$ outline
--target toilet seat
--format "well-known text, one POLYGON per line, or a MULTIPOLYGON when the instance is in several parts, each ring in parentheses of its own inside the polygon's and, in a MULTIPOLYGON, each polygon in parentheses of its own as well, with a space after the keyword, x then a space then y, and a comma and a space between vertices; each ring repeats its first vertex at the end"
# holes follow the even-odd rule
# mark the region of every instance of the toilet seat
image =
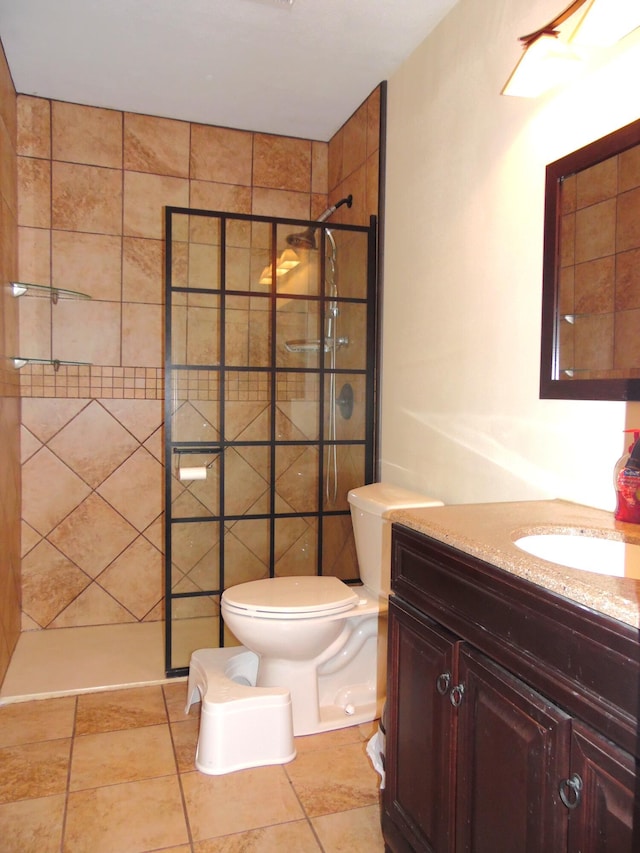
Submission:
POLYGON ((227 609, 242 615, 267 619, 271 618, 304 619, 337 614, 350 610, 358 603, 359 598, 355 591, 337 578, 320 576, 270 578, 243 583, 226 589, 222 597, 222 605, 227 609))

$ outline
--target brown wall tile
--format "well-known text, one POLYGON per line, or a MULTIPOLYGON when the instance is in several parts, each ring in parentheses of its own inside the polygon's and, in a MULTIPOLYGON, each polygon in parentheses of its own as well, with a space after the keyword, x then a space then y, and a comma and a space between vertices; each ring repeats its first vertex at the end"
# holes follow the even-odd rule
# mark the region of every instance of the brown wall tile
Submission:
POLYGON ((612 157, 577 174, 576 190, 577 194, 576 201, 578 209, 592 205, 615 197, 618 191, 618 158, 612 157))
MULTIPOLYGON (((29 607, 23 623, 30 628, 162 618, 159 551, 162 547, 162 443, 164 256, 164 209, 166 205, 307 219, 325 211, 330 188, 335 200, 353 191, 354 208, 341 208, 335 220, 367 224, 369 212, 377 212, 377 169, 379 98, 378 89, 330 143, 312 142, 30 98, 21 105, 22 162, 19 194, 21 206, 21 269, 38 283, 48 283, 50 267, 54 284, 91 294, 92 302, 63 300, 53 307, 41 300, 39 339, 52 328, 51 348, 56 357, 91 361, 93 366, 32 366, 21 373, 25 407, 25 457, 24 542, 29 554, 43 544, 63 555, 65 582, 51 612, 43 612, 52 565, 29 573, 29 607), (136 440, 111 469, 118 440, 98 435, 83 415, 90 399, 136 440), (53 163, 45 146, 47 109, 52 110, 53 163), (145 501, 133 500, 140 490, 134 487, 144 480, 145 501), (43 482, 58 482, 55 495, 41 487, 43 482), (347 162, 351 176, 343 168, 344 139, 348 143, 347 162), (116 549, 96 552, 95 541, 116 549), (152 420, 138 416, 154 407, 152 420)), ((190 238, 203 241, 182 261, 185 271, 208 282, 216 261, 210 230, 202 228, 190 238)), ((255 318, 238 309, 238 346, 259 362, 261 357, 255 318)), ((260 259, 247 254, 251 231, 240 223, 228 233, 228 247, 247 262, 246 277, 260 259)), ((252 482, 253 462, 237 458, 238 469, 245 481, 252 482)), ((244 386, 236 394, 248 405, 263 392, 244 386)), ((206 387, 188 392, 202 396, 201 408, 213 393, 203 376, 197 377, 206 387)), ((208 329, 215 321, 215 308, 202 308, 208 329)), ((191 345, 199 346, 197 330, 192 329, 191 345)))
POLYGON ((164 241, 145 238, 123 237, 122 273, 122 298, 124 302, 146 302, 164 304, 164 241))
POLYGON ((19 157, 17 162, 18 192, 18 224, 27 226, 49 228, 51 223, 51 166, 48 161, 31 158, 19 157))
POLYGON ((89 234, 76 231, 52 231, 52 284, 57 287, 78 291, 99 300, 121 301, 121 267, 122 249, 120 236, 100 234, 89 234))
POLYGON ((191 131, 191 177, 195 179, 250 186, 252 182, 252 157, 253 135, 247 132, 194 124, 191 131))
POLYGON ((18 116, 18 136, 17 140, 18 154, 25 156, 48 159, 51 157, 51 102, 46 99, 20 95, 17 100, 18 116))
POLYGON ((619 191, 622 192, 640 186, 640 147, 636 145, 630 150, 619 155, 619 191))
POLYGON ((52 171, 52 227, 57 229, 105 234, 120 234, 122 218, 122 176, 119 170, 86 165, 58 162, 54 161, 52 171))
POLYGON ((579 263, 615 253, 616 239, 616 201, 612 199, 576 211, 575 262, 579 263))
POLYGON ((618 197, 617 214, 616 251, 623 251, 640 247, 640 187, 623 193, 618 197))
POLYGON ((253 184, 256 186, 309 193, 311 188, 311 141, 257 133, 254 137, 253 154, 253 184))
POLYGON ((124 169, 178 177, 189 177, 190 139, 190 124, 186 122, 129 113, 124 114, 124 169))
POLYGON ((367 135, 368 127, 366 101, 354 114, 344 126, 343 131, 343 176, 347 177, 363 165, 367 158, 367 135))
POLYGON ((188 207, 189 183, 185 179, 126 171, 124 175, 124 204, 122 233, 128 236, 164 239, 164 206, 188 207))
MULTIPOLYGON (((18 343, 18 300, 10 295, 8 288, 2 287, 0 291, 0 314, 3 318, 0 331, 0 432, 2 439, 0 446, 0 492, 2 496, 0 516, 0 649, 0 685, 3 680, 20 632, 21 622, 21 581, 20 518, 21 496, 20 455, 20 428, 21 406, 18 376, 7 358, 13 356, 18 343)), ((0 267, 4 281, 17 280, 18 270, 17 129, 17 99, 3 50, 0 43, 0 135, 1 139, 0 188, 0 222, 2 229, 0 241, 0 267)))
POLYGON ((32 283, 44 285, 51 285, 51 233, 49 229, 21 226, 18 230, 18 262, 21 279, 27 283, 32 283))
POLYGON ((55 160, 122 169, 122 114, 118 111, 54 101, 52 105, 52 155, 55 160))

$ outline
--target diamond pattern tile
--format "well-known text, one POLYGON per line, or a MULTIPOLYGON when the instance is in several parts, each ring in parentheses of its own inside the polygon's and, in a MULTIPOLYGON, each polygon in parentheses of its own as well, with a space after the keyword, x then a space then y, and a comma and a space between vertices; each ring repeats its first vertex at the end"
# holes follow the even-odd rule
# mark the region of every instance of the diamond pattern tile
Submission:
POLYGON ((128 457, 134 452, 138 445, 135 438, 108 412, 96 400, 84 409, 49 442, 48 447, 94 489, 107 477, 128 457))
POLYGON ((21 431, 20 440, 21 462, 25 461, 37 452, 42 446, 42 442, 33 435, 26 427, 22 426, 21 431))
POLYGON ((140 448, 127 459, 97 488, 97 492, 114 508, 140 531, 144 530, 162 511, 163 497, 163 467, 145 448, 140 448))
POLYGON ((116 624, 136 621, 132 614, 114 599, 96 583, 92 583, 85 591, 68 605, 51 624, 52 628, 74 627, 101 624, 116 624))
POLYGON ((70 399, 24 398, 22 402, 22 423, 38 438, 44 443, 50 440, 54 435, 74 418, 89 402, 85 399, 70 399))
POLYGON ((136 530, 104 500, 94 492, 50 534, 49 539, 61 552, 71 559, 91 577, 95 577, 131 543, 137 536, 136 530))
POLYGON ((318 485, 318 455, 315 448, 304 448, 302 453, 298 457, 277 479, 276 484, 277 491, 296 512, 312 512, 316 510, 318 501, 317 495, 318 485))
POLYGON ((219 431, 216 425, 219 419, 219 403, 207 403, 203 401, 193 402, 184 402, 175 410, 173 415, 172 432, 174 440, 181 441, 219 441, 219 431))
POLYGON ((99 575, 98 584, 114 598, 121 603, 138 619, 142 619, 163 598, 163 554, 143 538, 141 536, 99 575))
POLYGON ((41 627, 47 627, 64 608, 89 585, 91 579, 71 561, 44 540, 26 556, 22 562, 22 571, 23 611, 41 627))
POLYGON ((46 535, 89 494, 90 489, 73 471, 45 447, 44 447, 22 466, 23 519, 42 535, 46 535), (51 500, 51 483, 55 483, 55 500, 51 500))
MULTIPOLYGON (((225 499, 225 509, 227 515, 239 515, 245 513, 268 489, 268 484, 265 478, 255 470, 239 451, 228 449, 226 453, 226 472, 225 483, 229 485, 225 499)), ((264 447, 256 449, 264 451, 264 447)))
POLYGON ((119 399, 117 400, 102 400, 101 403, 108 412, 133 435, 139 442, 143 443, 162 426, 163 418, 163 406, 162 401, 119 399))

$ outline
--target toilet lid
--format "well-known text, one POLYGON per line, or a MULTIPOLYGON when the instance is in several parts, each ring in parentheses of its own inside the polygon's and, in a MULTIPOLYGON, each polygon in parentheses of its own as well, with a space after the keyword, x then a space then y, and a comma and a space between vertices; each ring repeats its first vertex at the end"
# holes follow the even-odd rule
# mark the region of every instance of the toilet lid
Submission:
POLYGON ((235 610, 243 611, 250 615, 270 617, 287 614, 299 618, 326 615, 343 612, 352 608, 359 600, 358 596, 351 588, 335 577, 312 576, 308 577, 294 577, 270 578, 240 584, 229 588, 223 593, 222 602, 235 610))

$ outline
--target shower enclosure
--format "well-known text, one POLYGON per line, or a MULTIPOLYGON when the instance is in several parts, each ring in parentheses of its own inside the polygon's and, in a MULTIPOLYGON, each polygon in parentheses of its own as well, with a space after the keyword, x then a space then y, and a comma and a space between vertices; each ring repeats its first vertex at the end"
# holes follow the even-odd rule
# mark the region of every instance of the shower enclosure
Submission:
POLYGON ((220 596, 228 586, 269 576, 324 574, 356 582, 358 573, 347 498, 348 489, 373 480, 376 271, 375 217, 367 227, 330 224, 331 209, 314 222, 170 207, 166 209, 165 524, 166 674, 185 675, 194 649, 236 644, 220 618, 220 596))

